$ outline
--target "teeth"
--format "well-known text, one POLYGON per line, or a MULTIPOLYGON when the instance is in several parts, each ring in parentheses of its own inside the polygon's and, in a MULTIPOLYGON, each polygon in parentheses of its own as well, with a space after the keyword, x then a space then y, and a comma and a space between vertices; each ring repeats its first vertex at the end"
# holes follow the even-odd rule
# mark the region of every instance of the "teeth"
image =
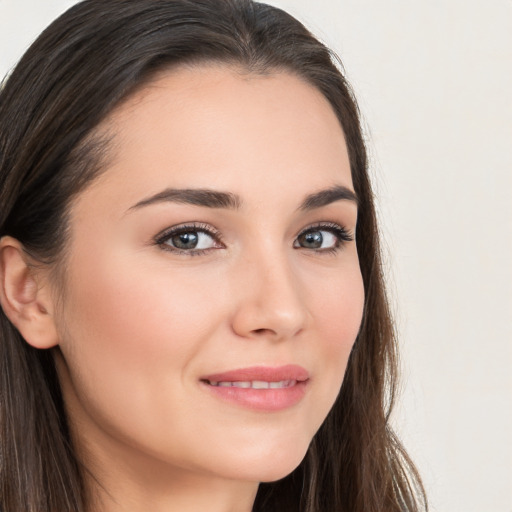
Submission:
POLYGON ((272 389, 284 388, 285 387, 290 387, 296 384, 296 381, 282 381, 278 382, 271 382, 269 383, 269 387, 272 389))
POLYGON ((274 382, 260 381, 223 381, 219 382, 215 381, 208 381, 210 385, 220 387, 252 388, 253 389, 277 389, 295 386, 297 382, 296 380, 285 380, 283 381, 274 382))
POLYGON ((250 388, 251 386, 251 382, 233 382, 232 385, 232 387, 245 388, 250 388))
POLYGON ((252 381, 252 388, 257 389, 268 389, 270 384, 269 382, 261 381, 252 381))

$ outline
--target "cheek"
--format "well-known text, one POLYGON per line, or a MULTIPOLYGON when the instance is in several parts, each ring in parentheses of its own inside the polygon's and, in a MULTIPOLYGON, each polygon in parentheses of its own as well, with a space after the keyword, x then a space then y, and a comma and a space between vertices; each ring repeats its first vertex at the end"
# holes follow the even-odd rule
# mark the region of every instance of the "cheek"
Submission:
POLYGON ((76 291, 70 298, 66 314, 68 327, 77 335, 88 342, 82 345, 87 349, 103 352, 110 350, 127 363, 130 357, 154 357, 158 361, 163 352, 172 352, 175 356, 183 352, 193 351, 194 344, 191 339, 200 337, 216 315, 208 295, 196 292, 206 287, 202 276, 182 276, 180 272, 171 273, 165 268, 161 269, 116 258, 110 265, 107 258, 88 272, 86 265, 80 267, 70 288, 76 291))
POLYGON ((364 305, 364 288, 359 268, 355 266, 350 270, 323 282, 321 288, 316 291, 313 304, 315 323, 324 341, 323 345, 325 349, 342 358, 350 351, 357 335, 361 322, 364 305))
POLYGON ((65 326, 61 349, 67 362, 74 385, 74 390, 83 405, 94 408, 94 414, 107 414, 119 424, 123 417, 128 421, 134 421, 130 416, 136 409, 141 415, 146 410, 148 418, 152 410, 162 410, 162 403, 156 403, 162 395, 162 389, 173 389, 179 397, 191 362, 210 337, 221 315, 207 293, 201 295, 196 291, 205 287, 203 276, 195 277, 178 272, 170 273, 168 268, 144 264, 119 254, 113 257, 98 254, 95 262, 84 261, 74 267, 73 280, 69 285, 70 291, 65 310, 65 326))
MULTIPOLYGON (((319 387, 318 394, 318 400, 314 406, 318 413, 318 417, 323 421, 337 397, 343 381, 349 356, 360 328, 364 305, 364 289, 361 275, 358 267, 353 270, 323 283, 322 289, 317 292, 314 297, 313 313, 318 331, 317 352, 319 359, 317 382, 319 387)), ((316 424, 314 428, 318 428, 321 424, 316 424)))
POLYGON ((170 271, 167 264, 151 259, 151 266, 144 262, 149 258, 140 255, 135 261, 132 256, 98 254, 95 263, 83 261, 73 267, 73 281, 69 283, 69 296, 65 308, 66 327, 61 346, 67 369, 62 387, 70 415, 77 422, 79 434, 91 443, 112 449, 101 432, 109 432, 108 439, 118 439, 142 452, 186 466, 192 460, 199 464, 209 449, 207 440, 203 442, 205 425, 201 414, 197 413, 194 404, 198 396, 193 376, 198 357, 212 340, 222 318, 223 305, 212 300, 213 277, 208 278, 200 272, 170 271))

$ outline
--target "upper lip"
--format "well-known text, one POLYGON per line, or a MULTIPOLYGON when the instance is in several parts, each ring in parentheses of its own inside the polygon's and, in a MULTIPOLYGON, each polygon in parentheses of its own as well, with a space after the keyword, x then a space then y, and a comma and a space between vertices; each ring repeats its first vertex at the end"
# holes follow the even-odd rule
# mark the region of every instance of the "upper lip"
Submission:
POLYGON ((201 380, 206 381, 221 382, 254 381, 278 382, 287 380, 304 381, 309 380, 309 375, 308 371, 299 365, 291 364, 277 367, 263 366, 256 366, 231 370, 225 372, 212 374, 202 377, 201 380))

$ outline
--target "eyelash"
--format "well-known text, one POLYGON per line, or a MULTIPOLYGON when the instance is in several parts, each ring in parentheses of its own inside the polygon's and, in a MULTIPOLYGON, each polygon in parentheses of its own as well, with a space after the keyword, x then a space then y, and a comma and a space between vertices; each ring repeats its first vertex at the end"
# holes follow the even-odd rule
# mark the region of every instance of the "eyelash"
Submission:
MULTIPOLYGON (((162 249, 179 255, 194 256, 200 256, 214 249, 225 247, 222 238, 221 233, 210 225, 201 223, 192 223, 172 227, 157 235, 154 242, 162 249), (182 249, 171 246, 166 243, 171 237, 191 232, 198 233, 203 233, 211 237, 220 247, 201 249, 182 249)), ((350 242, 354 240, 354 236, 342 226, 338 224, 328 222, 314 224, 303 230, 298 234, 295 240, 308 233, 318 231, 326 231, 333 234, 337 239, 334 247, 323 249, 309 249, 302 247, 293 247, 297 249, 304 249, 323 254, 334 254, 338 252, 346 242, 350 242)))

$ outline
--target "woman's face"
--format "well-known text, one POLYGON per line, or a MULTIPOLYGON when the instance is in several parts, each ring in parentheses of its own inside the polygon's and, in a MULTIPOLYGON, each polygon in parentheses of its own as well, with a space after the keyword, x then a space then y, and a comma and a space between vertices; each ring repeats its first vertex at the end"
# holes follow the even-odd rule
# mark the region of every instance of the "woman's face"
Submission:
POLYGON ((355 238, 357 211, 344 136, 332 109, 319 91, 288 73, 254 76, 214 65, 179 69, 158 78, 118 108, 103 128, 114 134, 106 172, 76 199, 70 213, 71 236, 57 323, 61 353, 57 357, 59 375, 74 431, 85 454, 100 468, 110 462, 134 471, 158 470, 257 482, 279 479, 295 469, 339 393, 348 357, 360 326, 364 297, 355 238))

